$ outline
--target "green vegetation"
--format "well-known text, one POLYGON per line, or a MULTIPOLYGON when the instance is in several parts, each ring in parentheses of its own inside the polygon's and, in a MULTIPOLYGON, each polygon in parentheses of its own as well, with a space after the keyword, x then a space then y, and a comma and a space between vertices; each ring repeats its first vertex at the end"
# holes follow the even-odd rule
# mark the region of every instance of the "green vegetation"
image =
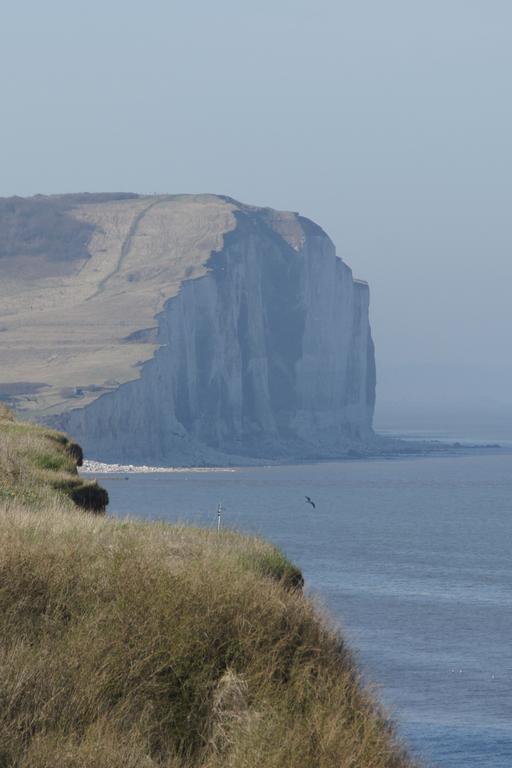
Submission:
POLYGON ((48 444, 58 446, 57 455, 65 456, 67 442, 43 429, 26 427, 4 418, 0 427, 0 472, 19 475, 10 485, 16 496, 0 504, 0 768, 269 768, 412 768, 397 743, 385 715, 362 687, 350 652, 298 587, 301 574, 272 545, 255 538, 188 527, 110 519, 80 512, 62 489, 50 493, 49 472, 60 476, 71 465, 47 467, 48 444), (38 502, 26 497, 21 477, 26 476, 38 502), (34 477, 45 477, 45 491, 38 489, 34 477), (44 443, 26 445, 28 433, 44 443), (8 435, 9 452, 4 450, 4 435, 8 435))
POLYGON ((0 403, 0 501, 16 500, 35 509, 41 509, 45 503, 59 499, 63 505, 72 508, 77 505, 89 510, 103 513, 108 502, 108 495, 95 481, 85 480, 78 475, 77 466, 81 464, 82 454, 79 446, 62 433, 26 422, 16 421, 11 411, 0 403))

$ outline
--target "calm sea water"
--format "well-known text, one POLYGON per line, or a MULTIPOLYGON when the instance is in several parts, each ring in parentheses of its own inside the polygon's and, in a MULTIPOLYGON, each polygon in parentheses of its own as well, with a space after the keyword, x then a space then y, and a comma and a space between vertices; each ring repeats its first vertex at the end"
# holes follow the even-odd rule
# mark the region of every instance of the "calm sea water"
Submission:
POLYGON ((379 687, 381 698, 392 711, 413 752, 427 764, 447 768, 512 768, 512 452, 506 450, 445 457, 324 463, 315 465, 241 469, 233 472, 181 473, 100 477, 111 496, 111 513, 215 526, 217 503, 225 505, 224 524, 269 537, 302 567, 308 587, 340 623, 354 647, 368 680, 379 687), (316 511, 304 502, 305 493, 316 501, 316 511))

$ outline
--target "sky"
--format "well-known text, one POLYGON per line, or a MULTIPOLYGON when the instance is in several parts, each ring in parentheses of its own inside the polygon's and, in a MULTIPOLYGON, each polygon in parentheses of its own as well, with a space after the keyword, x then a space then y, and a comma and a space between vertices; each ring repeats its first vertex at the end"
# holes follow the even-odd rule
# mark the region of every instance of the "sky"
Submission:
POLYGON ((377 354, 378 412, 512 412, 511 303, 512 267, 512 3, 508 0, 181 0, 44 0, 5 0, 0 6, 0 196, 80 191, 207 192, 226 194, 244 202, 296 211, 318 222, 334 240, 339 255, 352 267, 355 276, 370 281, 371 319, 377 354))

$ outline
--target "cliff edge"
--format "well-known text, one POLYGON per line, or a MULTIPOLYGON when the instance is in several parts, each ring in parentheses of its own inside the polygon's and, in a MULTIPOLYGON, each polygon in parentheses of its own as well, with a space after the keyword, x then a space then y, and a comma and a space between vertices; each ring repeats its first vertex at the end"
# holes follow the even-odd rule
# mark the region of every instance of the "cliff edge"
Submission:
POLYGON ((46 505, 56 502, 63 508, 72 510, 76 507, 95 514, 104 514, 109 501, 108 492, 94 480, 83 478, 78 474, 77 467, 82 466, 83 458, 82 448, 65 434, 27 422, 18 421, 10 410, 0 403, 0 504, 14 502, 30 509, 38 510, 46 505))
POLYGON ((303 593, 301 572, 271 543, 230 532, 96 516, 79 511, 61 484, 76 478, 72 470, 78 454, 67 436, 15 420, 0 408, 0 636, 2 715, 0 722, 0 764, 22 768, 91 768, 99 766, 114 768, 337 768, 343 764, 365 768, 414 768, 385 713, 361 682, 359 672, 343 638, 329 627, 303 593))

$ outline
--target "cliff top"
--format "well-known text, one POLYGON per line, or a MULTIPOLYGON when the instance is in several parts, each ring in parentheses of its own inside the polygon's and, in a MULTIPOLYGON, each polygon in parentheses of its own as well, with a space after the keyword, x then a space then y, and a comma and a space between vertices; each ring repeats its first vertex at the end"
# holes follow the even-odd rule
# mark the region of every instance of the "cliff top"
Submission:
MULTIPOLYGON (((17 480, 13 494, 0 495, 0 648, 4 707, 0 727, 0 748, 4 764, 25 768, 109 766, 113 768, 275 768, 338 768, 341 764, 369 768, 411 768, 381 710, 361 687, 356 667, 341 637, 329 628, 300 590, 300 574, 272 544, 233 533, 113 519, 80 513, 49 483, 32 483, 29 497, 17 480)), ((61 471, 69 441, 64 435, 17 423, 4 411, 0 423, 0 474, 34 475, 34 456, 43 457, 45 471, 61 471), (37 441, 37 449, 27 443, 27 433, 37 441)))
POLYGON ((222 249, 224 236, 236 227, 236 213, 259 216, 297 251, 302 247, 305 229, 317 226, 293 213, 244 205, 226 197, 211 195, 151 195, 121 194, 77 194, 0 199, 0 399, 16 405, 17 410, 41 418, 86 405, 102 394, 140 376, 140 365, 152 357, 156 348, 156 318, 167 300, 178 293, 183 282, 204 276, 211 253, 222 249))
POLYGON ((108 493, 93 480, 88 480, 78 476, 77 467, 82 465, 82 451, 80 446, 61 432, 16 420, 11 411, 0 402, 0 504, 15 502, 29 510, 37 510, 56 501, 62 509, 73 510, 77 507, 96 513, 104 513, 108 500, 108 493))

